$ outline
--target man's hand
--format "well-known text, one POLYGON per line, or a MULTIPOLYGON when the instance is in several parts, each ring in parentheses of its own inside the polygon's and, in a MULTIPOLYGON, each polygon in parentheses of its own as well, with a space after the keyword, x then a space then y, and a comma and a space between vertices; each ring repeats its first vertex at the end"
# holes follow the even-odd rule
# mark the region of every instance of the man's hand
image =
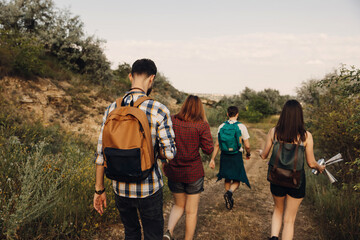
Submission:
POLYGON ((209 167, 212 169, 216 168, 215 167, 215 160, 213 159, 212 158, 209 164, 209 167))
POLYGON ((96 211, 101 215, 104 213, 103 207, 105 208, 107 207, 106 200, 106 194, 105 192, 100 195, 95 193, 94 196, 93 205, 96 211))

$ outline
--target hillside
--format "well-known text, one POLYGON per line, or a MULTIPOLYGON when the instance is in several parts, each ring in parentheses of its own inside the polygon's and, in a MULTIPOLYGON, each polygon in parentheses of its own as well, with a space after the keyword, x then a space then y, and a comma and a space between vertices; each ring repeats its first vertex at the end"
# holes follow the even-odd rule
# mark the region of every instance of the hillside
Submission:
POLYGON ((8 77, 4 77, 1 82, 2 95, 24 111, 32 113, 34 118, 41 121, 44 125, 59 124, 64 130, 89 135, 94 141, 98 132, 104 110, 110 104, 106 100, 96 97, 96 92, 84 86, 83 85, 80 92, 69 83, 64 81, 55 83, 49 79, 40 78, 36 81, 24 81, 17 78, 8 77))
MULTIPOLYGON (((59 81, 47 78, 40 78, 30 81, 14 77, 3 77, 0 82, 1 95, 8 100, 14 105, 26 112, 31 113, 34 119, 39 120, 46 126, 54 124, 59 124, 64 130, 79 134, 83 134, 89 136, 94 145, 98 136, 98 132, 102 121, 102 117, 106 108, 116 98, 102 95, 103 88, 69 81, 59 81)), ((151 97, 161 101, 169 107, 173 112, 179 108, 179 99, 172 98, 171 94, 182 97, 184 94, 178 91, 169 83, 162 79, 157 85, 158 89, 154 89, 151 97), (172 91, 165 92, 170 87, 172 91)), ((122 92, 127 91, 124 88, 122 92)))

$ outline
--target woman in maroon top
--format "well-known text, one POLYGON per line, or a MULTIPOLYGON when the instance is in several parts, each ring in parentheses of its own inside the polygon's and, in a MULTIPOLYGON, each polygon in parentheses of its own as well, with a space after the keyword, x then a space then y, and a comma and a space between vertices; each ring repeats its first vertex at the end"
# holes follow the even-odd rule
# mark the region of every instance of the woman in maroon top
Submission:
POLYGON ((185 239, 193 239, 197 218, 197 213, 200 195, 203 190, 204 178, 204 171, 199 151, 200 147, 204 153, 210 155, 214 147, 209 125, 206 118, 204 108, 199 97, 191 95, 188 96, 179 113, 172 117, 173 128, 175 133, 175 140, 177 149, 177 153, 174 159, 164 165, 164 171, 168 179, 168 186, 174 197, 175 203, 169 216, 168 229, 163 239, 172 239, 172 235, 176 224, 186 210, 186 224, 185 239))

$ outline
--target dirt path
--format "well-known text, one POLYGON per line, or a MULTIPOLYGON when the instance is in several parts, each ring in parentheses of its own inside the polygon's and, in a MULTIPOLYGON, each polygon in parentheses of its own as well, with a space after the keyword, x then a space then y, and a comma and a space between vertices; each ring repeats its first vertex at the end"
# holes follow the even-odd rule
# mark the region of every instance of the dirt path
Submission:
MULTIPOLYGON (((234 208, 230 211, 226 209, 223 197, 224 191, 223 181, 217 183, 215 178, 205 180, 205 190, 201 195, 198 216, 198 223, 194 239, 205 240, 235 240, 239 239, 264 240, 270 235, 271 216, 273 207, 273 202, 269 188, 269 184, 266 179, 267 169, 267 160, 263 160, 253 151, 251 160, 245 162, 246 171, 252 188, 250 189, 243 183, 234 194, 234 208)), ((310 210, 303 204, 300 206, 295 225, 295 240, 317 240, 319 235, 316 230, 313 219, 310 218, 311 214, 310 210)), ((265 138, 265 134, 261 129, 250 129, 251 137, 256 140, 252 149, 256 149, 261 147, 265 138)), ((124 239, 123 225, 118 224, 112 227, 110 236, 105 239, 124 239)), ((185 215, 179 221, 175 229, 174 234, 175 239, 184 239, 185 227, 185 215)), ((171 201, 164 206, 165 227, 166 229, 168 216, 173 202, 171 201)))

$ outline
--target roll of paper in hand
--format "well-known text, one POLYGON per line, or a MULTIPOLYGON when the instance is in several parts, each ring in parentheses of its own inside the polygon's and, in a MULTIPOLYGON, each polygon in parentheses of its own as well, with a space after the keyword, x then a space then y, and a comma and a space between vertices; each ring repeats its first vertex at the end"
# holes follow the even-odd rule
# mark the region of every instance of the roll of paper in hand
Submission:
MULTIPOLYGON (((320 159, 316 162, 320 165, 325 165, 325 160, 324 159, 320 159)), ((320 172, 316 169, 312 169, 312 173, 316 175, 320 174, 318 173, 320 172)))

